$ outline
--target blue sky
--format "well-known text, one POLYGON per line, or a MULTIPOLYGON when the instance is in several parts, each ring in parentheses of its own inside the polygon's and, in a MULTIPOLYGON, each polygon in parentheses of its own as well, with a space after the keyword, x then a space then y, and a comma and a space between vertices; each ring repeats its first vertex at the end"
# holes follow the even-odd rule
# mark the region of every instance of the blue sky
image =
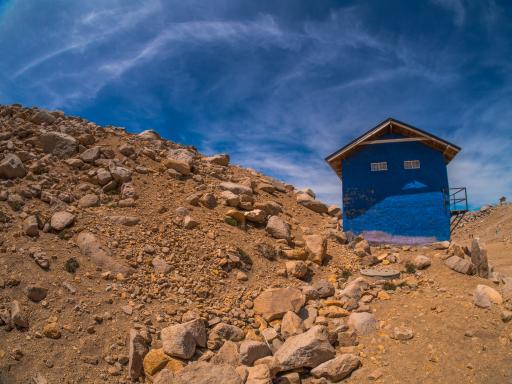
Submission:
POLYGON ((449 140, 464 148, 448 168, 452 186, 467 186, 473 206, 494 201, 503 194, 512 198, 512 7, 511 2, 450 0, 345 2, 322 0, 260 0, 256 1, 226 0, 158 0, 138 1, 0 0, 0 103, 13 103, 57 109, 106 125, 122 126, 133 132, 152 127, 171 140, 191 145, 206 153, 229 152, 233 161, 278 177, 299 187, 310 186, 325 202, 341 203, 341 183, 322 158, 390 115, 449 140))

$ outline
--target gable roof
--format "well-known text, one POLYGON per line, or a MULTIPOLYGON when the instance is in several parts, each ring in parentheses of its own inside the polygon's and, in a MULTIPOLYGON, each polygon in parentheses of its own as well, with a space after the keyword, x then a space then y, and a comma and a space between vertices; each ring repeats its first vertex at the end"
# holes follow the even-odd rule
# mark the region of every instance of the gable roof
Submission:
POLYGON ((446 165, 457 155, 461 148, 453 144, 434 135, 415 127, 392 118, 388 118, 360 136, 353 140, 343 147, 326 157, 325 160, 338 175, 342 179, 342 166, 343 160, 361 148, 359 146, 370 144, 380 144, 396 142, 419 141, 428 146, 442 152, 446 165), (407 137, 402 139, 387 139, 375 140, 379 137, 387 133, 398 133, 407 137))

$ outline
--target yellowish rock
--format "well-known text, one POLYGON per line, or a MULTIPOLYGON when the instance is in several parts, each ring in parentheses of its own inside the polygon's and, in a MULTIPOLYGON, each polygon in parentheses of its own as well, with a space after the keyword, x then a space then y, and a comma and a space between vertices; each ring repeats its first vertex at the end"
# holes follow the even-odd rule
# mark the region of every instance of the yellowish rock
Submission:
POLYGON ((50 322, 43 327, 43 334, 47 337, 53 339, 59 339, 61 336, 61 332, 60 332, 58 324, 55 322, 50 322))
POLYGON ((335 274, 331 274, 327 277, 327 281, 331 282, 332 284, 336 284, 337 282, 337 276, 335 274))
POLYGON ((349 315, 349 312, 345 309, 338 306, 331 305, 331 306, 322 307, 319 311, 319 315, 328 318, 334 318, 345 317, 349 315))
POLYGON ((306 260, 307 258, 307 251, 303 248, 295 248, 293 249, 286 249, 282 251, 283 256, 287 258, 287 259, 298 260, 306 260))
POLYGON ((279 319, 275 319, 277 320, 273 320, 269 322, 270 326, 275 329, 278 330, 280 330, 281 326, 281 320, 279 319))
POLYGON ((152 349, 148 352, 144 358, 143 362, 143 366, 145 374, 149 376, 152 376, 158 372, 165 367, 169 363, 171 358, 163 352, 162 348, 157 349, 152 349))
POLYGON ((236 220, 239 224, 243 226, 246 222, 246 218, 243 212, 239 211, 235 209, 231 209, 226 212, 226 216, 230 217, 236 220))
POLYGON ((389 300, 391 298, 389 294, 385 291, 379 291, 377 295, 377 297, 381 300, 389 300))
POLYGON ((322 304, 325 306, 334 306, 343 307, 343 302, 339 300, 329 299, 322 301, 322 304))
POLYGON ((246 340, 263 341, 263 339, 260 335, 256 334, 256 333, 253 329, 249 329, 246 334, 245 338, 246 340))
POLYGON ((179 359, 171 357, 167 364, 166 364, 165 368, 174 373, 178 372, 184 368, 186 364, 185 362, 179 359))
POLYGON ((259 315, 255 315, 255 324, 257 325, 260 332, 269 327, 267 322, 263 317, 259 315))

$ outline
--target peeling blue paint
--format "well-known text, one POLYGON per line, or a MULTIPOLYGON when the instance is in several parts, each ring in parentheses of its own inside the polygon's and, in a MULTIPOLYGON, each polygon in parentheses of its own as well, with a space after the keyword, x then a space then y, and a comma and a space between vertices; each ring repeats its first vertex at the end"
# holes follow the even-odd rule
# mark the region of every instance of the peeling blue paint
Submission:
POLYGON ((402 190, 413 189, 418 189, 427 188, 427 185, 417 181, 413 181, 413 182, 408 183, 402 187, 402 190))

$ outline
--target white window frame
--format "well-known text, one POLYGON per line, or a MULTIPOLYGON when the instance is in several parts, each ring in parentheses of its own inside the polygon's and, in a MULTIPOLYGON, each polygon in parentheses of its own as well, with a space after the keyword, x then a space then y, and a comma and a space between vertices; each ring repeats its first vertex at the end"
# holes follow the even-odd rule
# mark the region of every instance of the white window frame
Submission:
POLYGON ((405 160, 404 163, 404 169, 408 170, 419 169, 421 165, 420 160, 405 160))
POLYGON ((387 171, 388 169, 388 165, 386 161, 382 162, 374 162, 370 163, 370 170, 373 172, 383 171, 387 171))

